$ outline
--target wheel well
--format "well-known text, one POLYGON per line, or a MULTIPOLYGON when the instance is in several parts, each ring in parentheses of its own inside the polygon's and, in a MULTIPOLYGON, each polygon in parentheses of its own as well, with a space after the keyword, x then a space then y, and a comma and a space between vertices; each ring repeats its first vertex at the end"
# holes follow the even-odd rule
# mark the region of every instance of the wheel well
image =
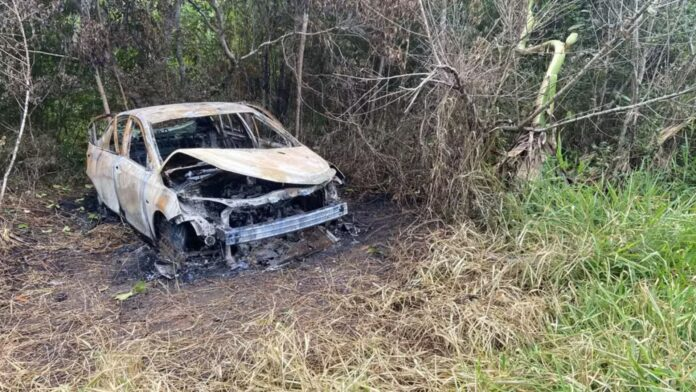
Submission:
POLYGON ((166 218, 163 213, 159 212, 161 211, 156 211, 154 214, 153 218, 154 240, 159 240, 160 236, 159 230, 161 222, 166 219, 166 218))
MULTIPOLYGON (((182 222, 177 225, 184 227, 186 235, 186 242, 187 246, 193 250, 199 250, 203 244, 200 238, 196 234, 195 230, 190 222, 182 222)), ((158 241, 160 238, 160 227, 162 222, 167 220, 164 214, 158 211, 156 211, 153 217, 153 223, 155 235, 155 241, 158 241)))

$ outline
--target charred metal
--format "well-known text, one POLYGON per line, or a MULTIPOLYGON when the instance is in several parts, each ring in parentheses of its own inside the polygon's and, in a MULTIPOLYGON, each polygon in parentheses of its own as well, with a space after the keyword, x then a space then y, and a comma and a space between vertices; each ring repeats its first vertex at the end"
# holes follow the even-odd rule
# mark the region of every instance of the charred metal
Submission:
POLYGON ((228 103, 198 103, 169 105, 132 110, 104 119, 107 125, 100 127, 93 122, 87 156, 87 172, 96 188, 101 202, 110 209, 120 214, 137 230, 160 245, 160 250, 176 261, 181 253, 189 252, 222 251, 229 265, 234 265, 240 244, 294 232, 339 218, 347 213, 347 206, 339 200, 337 189, 343 177, 322 158, 294 138, 268 113, 249 105, 228 103))

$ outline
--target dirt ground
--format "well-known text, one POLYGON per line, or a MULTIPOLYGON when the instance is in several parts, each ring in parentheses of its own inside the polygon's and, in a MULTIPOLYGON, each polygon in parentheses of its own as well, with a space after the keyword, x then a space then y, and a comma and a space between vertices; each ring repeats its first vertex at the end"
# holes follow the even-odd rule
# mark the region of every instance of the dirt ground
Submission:
POLYGON ((350 218, 359 232, 355 237, 344 231, 337 231, 340 241, 332 244, 316 228, 303 235, 312 243, 319 244, 308 254, 273 268, 255 264, 240 272, 231 272, 224 268, 195 268, 173 281, 155 277, 152 272, 153 250, 125 224, 117 218, 100 219, 92 212, 91 191, 78 192, 57 188, 44 192, 27 192, 11 199, 4 215, 5 228, 0 246, 0 389, 39 388, 79 384, 93 376, 95 365, 93 354, 95 346, 104 348, 139 339, 168 338, 172 336, 196 336, 197 331, 205 330, 220 337, 255 333, 247 324, 269 313, 290 314, 301 321, 331 310, 324 296, 328 293, 339 294, 370 287, 375 282, 384 281, 390 275, 390 265, 385 259, 390 243, 412 219, 380 196, 349 200, 350 218), (130 290, 140 280, 147 281, 147 291, 122 302, 115 300, 113 295, 130 290))

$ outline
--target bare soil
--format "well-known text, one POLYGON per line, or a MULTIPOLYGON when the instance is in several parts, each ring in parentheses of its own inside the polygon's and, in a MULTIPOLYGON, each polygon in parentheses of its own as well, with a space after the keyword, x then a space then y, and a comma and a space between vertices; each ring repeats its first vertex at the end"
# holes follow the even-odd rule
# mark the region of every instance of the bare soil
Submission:
POLYGON ((89 357, 92 346, 117 345, 121 342, 156 336, 196 336, 197 331, 206 330, 208 334, 229 335, 255 333, 244 324, 273 310, 276 314, 291 313, 301 321, 331 310, 323 297, 328 293, 349 293, 388 279, 391 272, 390 263, 386 261, 390 243, 412 219, 381 196, 349 199, 350 218, 359 232, 357 236, 335 229, 340 241, 334 244, 315 228, 305 232, 297 243, 305 244, 301 256, 272 265, 252 264, 248 270, 232 272, 222 266, 199 265, 183 272, 175 281, 159 278, 153 273, 152 264, 157 256, 153 249, 116 217, 101 220, 93 214, 90 193, 84 195, 57 189, 54 194, 28 193, 12 199, 3 213, 5 228, 0 247, 0 389, 12 389, 18 385, 53 386, 65 384, 74 385, 75 377, 85 377, 93 371, 93 361, 89 357), (147 291, 122 302, 115 300, 114 295, 131 289, 140 280, 147 280, 147 291))

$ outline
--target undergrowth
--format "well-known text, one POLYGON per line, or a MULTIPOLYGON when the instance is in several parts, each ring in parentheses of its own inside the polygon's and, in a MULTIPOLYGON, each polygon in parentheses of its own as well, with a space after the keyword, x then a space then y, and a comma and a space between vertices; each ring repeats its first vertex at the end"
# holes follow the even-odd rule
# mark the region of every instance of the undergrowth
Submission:
MULTIPOLYGON (((505 203, 504 218, 494 232, 483 233, 467 224, 427 233, 416 231, 391 248, 389 257, 393 273, 370 281, 353 281, 350 289, 325 292, 326 305, 304 318, 301 309, 282 311, 270 309, 236 331, 197 328, 152 335, 135 329, 125 340, 108 324, 80 324, 63 339, 76 349, 74 358, 62 358, 60 370, 53 361, 34 371, 21 362, 14 362, 15 378, 0 385, 39 389, 60 384, 67 390, 78 387, 88 390, 441 390, 691 390, 696 388, 696 200, 693 186, 676 175, 638 171, 618 181, 569 184, 559 178, 535 182, 505 203)), ((3 341, 10 361, 15 343, 10 333, 3 341)))

